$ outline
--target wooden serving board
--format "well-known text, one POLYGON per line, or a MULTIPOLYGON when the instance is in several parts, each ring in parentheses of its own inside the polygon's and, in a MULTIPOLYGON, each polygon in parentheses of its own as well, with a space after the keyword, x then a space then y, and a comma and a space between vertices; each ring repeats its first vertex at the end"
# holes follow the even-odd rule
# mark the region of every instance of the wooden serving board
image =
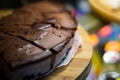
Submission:
POLYGON ((0 18, 4 17, 11 14, 13 11, 14 10, 0 10, 0 18))
POLYGON ((88 0, 91 5, 92 9, 105 20, 108 21, 114 21, 118 23, 120 23, 120 9, 118 10, 114 10, 110 7, 112 6, 107 5, 104 0, 88 0))
POLYGON ((81 36, 82 40, 82 46, 75 55, 71 62, 66 66, 59 68, 58 68, 53 72, 43 79, 44 80, 75 80, 83 71, 87 66, 89 63, 92 57, 93 48, 90 42, 89 37, 86 31, 79 25, 78 28, 78 30, 81 36))

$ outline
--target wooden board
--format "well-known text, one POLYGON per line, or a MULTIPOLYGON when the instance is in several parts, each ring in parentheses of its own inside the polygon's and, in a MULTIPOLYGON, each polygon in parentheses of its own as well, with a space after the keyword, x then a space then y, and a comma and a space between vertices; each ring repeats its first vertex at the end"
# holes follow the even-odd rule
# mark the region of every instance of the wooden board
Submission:
POLYGON ((43 79, 46 80, 75 80, 83 71, 87 66, 89 63, 91 59, 92 55, 93 48, 90 42, 89 37, 86 31, 80 26, 78 26, 78 30, 80 33, 82 40, 82 46, 75 55, 71 62, 67 65, 68 66, 62 67, 57 69, 45 78, 43 79))
POLYGON ((14 11, 12 10, 0 10, 0 18, 4 17, 12 13, 14 11))
POLYGON ((107 21, 114 21, 120 23, 120 10, 114 10, 111 8, 112 7, 107 5, 106 6, 105 1, 101 0, 89 0, 89 4, 90 3, 93 10, 104 19, 107 21))

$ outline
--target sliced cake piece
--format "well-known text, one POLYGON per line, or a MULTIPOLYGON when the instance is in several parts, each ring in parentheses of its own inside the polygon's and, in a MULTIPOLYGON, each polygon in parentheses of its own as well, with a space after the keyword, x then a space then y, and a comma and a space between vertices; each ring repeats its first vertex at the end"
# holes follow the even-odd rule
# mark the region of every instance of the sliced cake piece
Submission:
POLYGON ((60 65, 67 56, 70 49, 73 47, 75 32, 77 28, 77 25, 75 20, 71 14, 66 10, 64 6, 57 3, 45 1, 43 1, 39 3, 30 4, 18 9, 17 9, 10 15, 1 19, 0 22, 0 61, 1 67, 5 73, 6 77, 12 80, 34 80, 40 78, 42 78, 50 73, 60 65))

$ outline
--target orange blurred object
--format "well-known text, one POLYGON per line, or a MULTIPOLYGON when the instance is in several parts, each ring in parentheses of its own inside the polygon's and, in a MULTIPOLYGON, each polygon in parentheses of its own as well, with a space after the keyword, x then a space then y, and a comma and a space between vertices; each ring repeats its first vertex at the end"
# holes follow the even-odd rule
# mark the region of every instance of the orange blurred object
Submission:
POLYGON ((104 49, 106 50, 104 51, 115 51, 120 52, 120 42, 118 41, 110 41, 108 42, 107 42, 104 49))
POLYGON ((93 46, 95 46, 99 43, 99 39, 97 35, 93 33, 91 34, 90 35, 90 40, 93 46))

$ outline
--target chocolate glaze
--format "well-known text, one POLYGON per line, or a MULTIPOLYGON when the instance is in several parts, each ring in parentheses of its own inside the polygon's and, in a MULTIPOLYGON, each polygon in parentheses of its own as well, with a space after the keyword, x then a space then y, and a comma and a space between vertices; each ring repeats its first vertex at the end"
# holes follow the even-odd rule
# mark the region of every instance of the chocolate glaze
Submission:
POLYGON ((64 7, 64 6, 57 3, 44 1, 39 3, 30 4, 14 11, 13 14, 10 15, 1 19, 0 22, 0 62, 2 67, 6 74, 6 77, 10 78, 12 80, 24 80, 28 79, 28 80, 32 79, 41 78, 46 75, 53 71, 63 60, 67 55, 68 50, 71 48, 73 41, 74 33, 76 29, 76 23, 74 19, 70 14, 64 7))

